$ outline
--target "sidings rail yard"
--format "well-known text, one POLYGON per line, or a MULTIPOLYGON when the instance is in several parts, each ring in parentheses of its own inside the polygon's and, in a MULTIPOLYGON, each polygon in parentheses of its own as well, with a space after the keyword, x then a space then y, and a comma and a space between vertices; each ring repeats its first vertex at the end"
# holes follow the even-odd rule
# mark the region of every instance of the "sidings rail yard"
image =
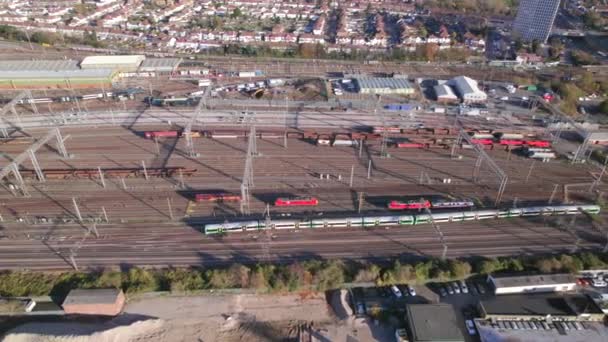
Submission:
MULTIPOLYGON (((36 152, 37 161, 45 175, 45 182, 38 181, 30 159, 21 164, 28 196, 22 196, 14 178, 6 178, 0 201, 3 229, 0 236, 0 268, 63 269, 73 267, 69 256, 76 256, 79 267, 115 266, 124 263, 139 265, 170 265, 225 264, 231 262, 252 262, 261 258, 280 262, 317 257, 335 257, 373 259, 396 255, 441 256, 442 246, 430 225, 410 227, 297 231, 248 232, 231 236, 206 237, 202 230, 205 223, 235 221, 248 217, 263 220, 267 205, 273 219, 292 217, 318 217, 359 213, 385 214, 390 199, 470 198, 478 208, 493 208, 498 184, 495 174, 482 164, 476 171, 476 152, 461 145, 450 148, 386 148, 391 158, 382 158, 382 139, 362 139, 362 146, 339 147, 323 146, 300 135, 291 135, 285 140, 282 135, 256 139, 258 155, 253 160, 254 185, 251 189, 250 215, 242 215, 239 201, 195 201, 195 195, 223 192, 239 195, 249 146, 246 134, 227 134, 227 127, 215 137, 203 135, 192 139, 196 157, 189 155, 186 139, 182 136, 146 138, 144 132, 164 130, 163 126, 136 125, 128 128, 64 128, 65 144, 72 158, 61 158, 50 145, 36 152), (318 199, 318 205, 305 208, 273 205, 278 197, 310 196, 318 199), (268 255, 262 245, 269 245, 268 255)), ((578 216, 573 231, 563 227, 571 218, 524 218, 492 222, 440 223, 449 248, 448 256, 495 255, 571 250, 578 235, 577 248, 602 248, 606 238, 598 218, 578 216)), ((499 207, 538 205, 544 203, 587 203, 596 197, 587 189, 601 170, 590 164, 571 164, 558 160, 542 163, 499 147, 485 151, 510 178, 499 207)), ((44 130, 29 130, 33 136, 3 142, 3 168, 43 134, 44 130)), ((594 193, 607 190, 600 183, 594 193)), ((421 136, 417 133, 408 135, 411 140, 421 136)))
MULTIPOLYGON (((307 221, 359 217, 417 216, 455 212, 512 211, 522 208, 568 205, 576 210, 586 204, 602 210, 608 188, 602 180, 606 169, 596 163, 570 163, 567 150, 586 157, 582 144, 536 122, 531 114, 460 116, 433 113, 428 106, 408 113, 394 112, 369 99, 355 98, 347 105, 337 100, 296 101, 214 98, 164 98, 157 107, 151 88, 147 103, 138 96, 119 97, 104 90, 103 96, 64 102, 58 93, 42 97, 37 104, 21 92, 19 100, 2 103, 0 219, 0 268, 53 270, 131 265, 147 266, 218 265, 264 261, 283 262, 313 258, 384 259, 388 257, 462 257, 544 253, 601 249, 608 243, 604 209, 597 214, 586 211, 567 216, 548 214, 463 222, 427 222, 422 224, 303 229, 263 229, 288 220, 307 221), (205 225, 256 221, 256 229, 206 236, 205 225)), ((312 64, 261 61, 242 63, 241 70, 264 70, 265 76, 322 76, 331 71, 379 73, 396 65, 383 63, 359 65, 327 62, 312 64)), ((463 74, 459 66, 436 66, 436 74, 463 74)), ((434 75, 427 65, 398 66, 404 71, 417 68, 421 75, 434 75)), ((235 61, 214 59, 212 68, 229 70, 235 61)))

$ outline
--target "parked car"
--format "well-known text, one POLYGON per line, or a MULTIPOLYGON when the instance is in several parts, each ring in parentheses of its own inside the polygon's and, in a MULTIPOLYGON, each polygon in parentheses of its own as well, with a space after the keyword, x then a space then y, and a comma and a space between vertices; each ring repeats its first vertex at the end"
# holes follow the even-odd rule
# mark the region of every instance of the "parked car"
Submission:
POLYGON ((442 286, 440 286, 439 289, 439 295, 440 293, 441 297, 443 297, 447 296, 448 293, 447 293, 446 289, 442 286))
POLYGON ((454 290, 450 284, 446 284, 445 287, 447 291, 450 295, 453 295, 455 293, 454 290))
POLYGON ((461 280, 458 284, 460 288, 462 293, 466 294, 469 293, 469 290, 467 286, 464 281, 461 280))
POLYGON ((468 332, 470 336, 476 335, 476 331, 474 323, 472 320, 467 320, 465 321, 466 327, 468 332))
POLYGON ((597 279, 593 279, 591 284, 592 284, 593 287, 607 287, 608 285, 608 283, 602 279, 600 278, 595 278, 597 279))
POLYGON ((454 291, 456 294, 460 294, 461 292, 460 288, 458 284, 459 283, 454 282, 452 283, 451 284, 452 288, 453 286, 454 291))
POLYGON ((402 292, 399 290, 397 286, 393 285, 390 288, 393 294, 398 298, 402 298, 403 296, 402 292))
POLYGON ((364 303, 357 303, 356 306, 356 314, 359 315, 364 315, 366 314, 366 310, 365 305, 364 303))
POLYGON ((477 289, 474 284, 475 283, 468 283, 467 286, 472 295, 479 295, 479 293, 477 289))
POLYGON ((479 283, 476 283, 476 287, 480 294, 482 295, 486 293, 486 291, 484 285, 479 283))
POLYGON ((408 291, 411 296, 416 296, 416 292, 414 288, 412 286, 408 285, 407 288, 408 291))

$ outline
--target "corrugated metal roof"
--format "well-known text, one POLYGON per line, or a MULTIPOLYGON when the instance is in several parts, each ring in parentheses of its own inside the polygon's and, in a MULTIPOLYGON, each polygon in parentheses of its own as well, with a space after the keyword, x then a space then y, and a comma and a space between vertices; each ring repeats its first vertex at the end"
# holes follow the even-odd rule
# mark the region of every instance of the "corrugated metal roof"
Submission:
POLYGON ((441 84, 434 87, 434 90, 438 98, 439 97, 446 97, 457 98, 451 87, 445 84, 441 84))
POLYGON ((69 293, 62 305, 69 305, 92 304, 111 304, 115 303, 117 298, 121 291, 122 290, 116 289, 72 289, 69 293))
POLYGON ((587 135, 588 138, 593 141, 593 140, 598 141, 608 141, 608 131, 595 131, 593 132, 588 132, 587 135))
POLYGON ((47 79, 68 78, 72 79, 77 78, 110 78, 114 71, 110 69, 98 69, 82 70, 78 69, 76 70, 56 70, 58 71, 46 70, 10 71, 0 71, 0 79, 47 79))
POLYGON ((89 56, 84 58, 80 64, 83 69, 88 66, 109 65, 128 65, 139 66, 145 59, 145 55, 110 55, 108 56, 89 56))
POLYGON ((0 71, 21 71, 44 70, 78 70, 78 62, 74 60, 9 60, 0 61, 0 71))
POLYGON ((451 83, 457 87, 462 96, 466 94, 479 94, 483 93, 478 87, 477 82, 469 77, 463 76, 459 76, 452 79, 451 83))
POLYGON ((406 79, 396 78, 367 77, 354 78, 361 89, 365 88, 370 89, 387 89, 385 88, 393 89, 412 88, 410 84, 406 79))
POLYGON ((150 58, 144 60, 140 67, 140 71, 157 71, 155 70, 164 71, 170 71, 176 68, 181 63, 182 59, 178 58, 150 58))

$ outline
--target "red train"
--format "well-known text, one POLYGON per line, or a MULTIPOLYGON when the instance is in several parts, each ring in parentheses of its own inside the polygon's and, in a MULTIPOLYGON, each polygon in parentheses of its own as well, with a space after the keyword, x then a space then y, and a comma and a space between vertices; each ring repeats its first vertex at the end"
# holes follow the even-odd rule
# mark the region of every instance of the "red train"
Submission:
POLYGON ((500 145, 517 146, 523 146, 525 143, 525 141, 521 140, 515 140, 501 139, 499 143, 500 145))
POLYGON ((161 137, 178 137, 182 134, 181 133, 180 131, 148 131, 144 133, 144 136, 149 139, 161 137))
POLYGON ((319 203, 318 199, 313 197, 299 197, 295 198, 279 198, 275 200, 275 206, 287 207, 290 206, 317 206, 319 203))
POLYGON ((398 148, 423 148, 427 147, 427 145, 423 143, 404 142, 401 142, 394 145, 398 148))
POLYGON ((427 200, 421 201, 409 201, 405 202, 403 201, 393 200, 388 203, 388 208, 392 210, 399 210, 418 209, 431 208, 431 202, 427 200))
MULTIPOLYGON (((146 131, 144 134, 145 138, 150 139, 164 137, 181 137, 182 135, 182 131, 146 131)), ((198 131, 192 131, 190 135, 193 137, 200 137, 201 135, 202 134, 198 131)))
POLYGON ((212 202, 237 201, 241 201, 241 197, 238 195, 227 193, 213 193, 211 194, 196 194, 195 197, 195 201, 198 202, 212 202))
POLYGON ((551 147, 551 143, 550 141, 538 140, 529 140, 531 141, 526 141, 526 145, 532 147, 550 148, 551 147))
POLYGON ((494 141, 491 139, 471 139, 471 141, 473 144, 486 145, 493 145, 494 141))

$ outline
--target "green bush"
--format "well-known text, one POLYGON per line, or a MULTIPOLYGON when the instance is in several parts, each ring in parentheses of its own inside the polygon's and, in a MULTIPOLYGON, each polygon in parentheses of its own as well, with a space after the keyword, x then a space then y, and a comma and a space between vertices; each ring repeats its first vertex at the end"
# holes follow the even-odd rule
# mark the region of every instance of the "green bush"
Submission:
POLYGON ((338 288, 347 282, 375 282, 379 285, 402 283, 424 283, 430 280, 440 280, 463 279, 474 273, 482 275, 504 272, 510 273, 531 271, 544 273, 565 272, 575 273, 583 269, 605 268, 608 263, 608 254, 584 252, 580 254, 551 256, 547 257, 508 257, 485 259, 478 261, 473 268, 469 262, 462 260, 443 260, 434 259, 408 264, 397 261, 386 267, 370 263, 346 263, 339 260, 327 261, 315 260, 284 265, 259 264, 254 266, 235 264, 228 268, 220 268, 203 271, 197 268, 175 268, 156 270, 133 268, 127 271, 43 273, 39 272, 0 272, 0 297, 50 295, 63 298, 73 288, 105 288, 110 287, 121 288, 128 294, 166 290, 182 292, 210 289, 249 288, 264 292, 279 292, 315 289, 321 291, 338 288))

